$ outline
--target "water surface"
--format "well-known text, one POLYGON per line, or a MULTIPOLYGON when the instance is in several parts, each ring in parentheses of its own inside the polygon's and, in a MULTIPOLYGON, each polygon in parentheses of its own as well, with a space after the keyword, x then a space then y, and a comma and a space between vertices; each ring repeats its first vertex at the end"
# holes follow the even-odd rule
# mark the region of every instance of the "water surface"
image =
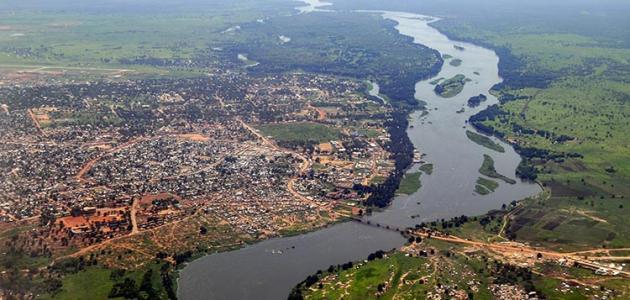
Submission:
MULTIPOLYGON (((415 194, 397 197, 389 208, 370 217, 371 221, 394 226, 406 227, 425 221, 462 215, 478 215, 507 203, 539 193, 538 186, 520 181, 513 185, 502 182, 494 193, 484 196, 474 194, 474 187, 483 158, 484 153, 493 156, 497 172, 514 178, 514 171, 521 159, 510 146, 495 139, 506 149, 506 153, 498 153, 473 143, 465 135, 467 118, 488 105, 498 102, 496 98, 488 94, 488 90, 501 80, 498 75, 498 58, 493 51, 467 43, 453 42, 429 25, 435 18, 407 13, 381 12, 384 17, 398 22, 396 29, 402 34, 413 37, 416 42, 463 60, 459 68, 446 63, 437 77, 449 78, 457 74, 463 74, 472 79, 458 96, 446 99, 435 95, 429 79, 416 84, 416 98, 426 102, 431 113, 423 117, 419 111, 412 116, 408 133, 416 148, 425 155, 424 159, 435 166, 432 175, 422 175, 422 188, 415 194), (468 98, 481 93, 487 94, 488 100, 474 110, 466 107, 464 113, 457 113, 465 104, 468 98), (464 51, 455 49, 455 45, 465 47, 464 51)), ((180 272, 178 295, 181 299, 285 299, 293 286, 320 269, 326 269, 329 265, 364 259, 368 254, 380 249, 385 250, 400 246, 406 241, 397 233, 352 222, 335 225, 322 230, 298 236, 268 240, 239 250, 206 256, 191 263, 180 272)), ((310 5, 304 12, 315 11, 319 6, 311 4, 320 1, 307 1, 310 5)), ((378 85, 374 85, 373 93, 378 94, 378 85)))

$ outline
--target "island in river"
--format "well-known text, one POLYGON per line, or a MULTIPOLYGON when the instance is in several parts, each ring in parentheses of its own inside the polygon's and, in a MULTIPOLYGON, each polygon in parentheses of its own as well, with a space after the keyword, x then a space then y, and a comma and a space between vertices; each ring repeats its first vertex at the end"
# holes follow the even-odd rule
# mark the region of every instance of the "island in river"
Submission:
POLYGON ((434 88, 435 93, 440 96, 446 98, 450 98, 455 96, 459 94, 463 89, 467 81, 471 81, 462 74, 458 74, 453 77, 446 79, 437 83, 434 88))

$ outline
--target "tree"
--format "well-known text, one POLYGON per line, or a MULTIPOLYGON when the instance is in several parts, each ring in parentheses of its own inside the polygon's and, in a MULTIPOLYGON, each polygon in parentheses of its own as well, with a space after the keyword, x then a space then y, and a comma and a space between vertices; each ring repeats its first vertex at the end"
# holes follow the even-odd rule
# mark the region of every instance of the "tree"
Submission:
POLYGON ((122 283, 115 283, 110 292, 108 297, 110 298, 123 297, 129 299, 133 299, 138 297, 138 291, 136 287, 136 284, 134 280, 130 278, 126 278, 122 283))
POLYGON ((153 270, 149 269, 143 276, 143 278, 140 287, 140 291, 146 292, 146 293, 148 297, 147 299, 153 299, 157 297, 157 294, 153 287, 152 282, 153 270))

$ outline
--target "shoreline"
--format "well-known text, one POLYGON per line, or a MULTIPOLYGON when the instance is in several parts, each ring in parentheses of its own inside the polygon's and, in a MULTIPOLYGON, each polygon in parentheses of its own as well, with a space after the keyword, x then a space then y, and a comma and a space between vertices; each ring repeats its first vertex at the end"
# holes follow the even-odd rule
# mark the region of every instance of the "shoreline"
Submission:
MULTIPOLYGON (((391 104, 393 111, 394 118, 391 122, 387 124, 387 128, 390 133, 395 130, 399 131, 404 131, 404 134, 393 135, 390 144, 397 143, 401 143, 405 146, 397 148, 396 171, 388 177, 388 181, 392 181, 396 182, 396 189, 391 190, 391 195, 384 200, 386 204, 375 209, 375 211, 386 210, 390 207, 396 197, 395 192, 402 178, 407 171, 414 166, 413 159, 413 152, 416 148, 411 141, 409 131, 409 119, 412 114, 418 111, 427 111, 423 104, 423 100, 415 97, 416 84, 435 77, 442 71, 444 64, 441 53, 439 51, 424 44, 416 43, 413 37, 403 34, 395 27, 400 23, 389 18, 392 21, 394 29, 400 34, 409 38, 410 42, 424 46, 437 53, 439 58, 439 63, 436 63, 430 72, 418 79, 411 89, 414 89, 414 101, 416 105, 411 105, 404 100, 398 99, 391 104)), ((235 250, 241 250, 247 248, 253 248, 254 245, 275 240, 280 240, 290 236, 279 236, 269 239, 258 240, 251 244, 246 245, 235 250)), ((291 236, 305 236, 310 233, 317 232, 332 227, 332 223, 325 226, 302 232, 299 232, 291 236)), ((443 33, 430 24, 440 19, 432 18, 427 24, 436 30, 440 33, 443 33)), ((377 84, 379 82, 367 77, 367 79, 377 84)), ((178 286, 179 288, 180 270, 178 269, 178 286)), ((388 191, 383 191, 381 195, 385 195, 388 191)), ((343 220, 336 223, 348 223, 343 220)), ((478 214, 483 216, 488 211, 478 214)), ((451 40, 454 42, 461 42, 458 40, 451 40)), ((368 91, 364 91, 365 94, 369 95, 368 91)), ((379 12, 383 18, 382 14, 387 12, 379 12)), ((189 261, 184 265, 190 265, 189 261)), ((506 145, 512 147, 511 143, 506 145)), ((354 79, 360 80, 358 77, 354 79)), ((519 201, 526 198, 516 200, 519 201)), ((180 289, 178 288, 178 296, 180 289)), ((291 292, 288 289, 287 293, 291 292)))

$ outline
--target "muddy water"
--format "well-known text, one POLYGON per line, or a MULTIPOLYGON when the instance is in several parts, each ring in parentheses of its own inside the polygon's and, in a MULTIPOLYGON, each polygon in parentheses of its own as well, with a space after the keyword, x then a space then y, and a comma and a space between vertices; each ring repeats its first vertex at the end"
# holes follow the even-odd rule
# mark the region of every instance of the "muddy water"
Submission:
MULTIPOLYGON (((498 58, 493 51, 470 44, 452 41, 429 25, 435 18, 405 13, 383 12, 383 17, 398 21, 397 29, 402 34, 413 37, 416 42, 463 60, 459 67, 450 66, 447 61, 437 78, 442 77, 449 78, 457 74, 463 74, 471 79, 459 95, 446 99, 435 95, 429 79, 416 84, 416 98, 425 101, 431 113, 423 117, 419 112, 412 115, 408 133, 416 148, 425 155, 424 160, 435 165, 432 175, 422 175, 422 188, 415 194, 397 197, 389 208, 370 217, 372 221, 397 226, 411 226, 420 222, 462 215, 477 215, 510 202, 539 193, 537 185, 521 182, 512 185, 502 182, 494 193, 484 196, 474 194, 474 188, 484 153, 493 156, 497 172, 514 178, 514 171, 520 160, 509 145, 501 143, 506 149, 506 153, 498 153, 471 142, 465 135, 467 117, 498 101, 487 93, 491 86, 501 81, 497 68, 498 58), (484 93, 489 98, 474 110, 465 106, 468 97, 484 93), (463 106, 466 111, 457 113, 463 106), (465 50, 455 49, 455 44, 465 50)), ((206 256, 191 263, 180 272, 178 295, 181 299, 285 299, 293 286, 319 269, 326 269, 329 265, 364 259, 368 254, 380 249, 385 250, 400 246, 405 242, 399 234, 353 222, 335 225, 318 231, 298 236, 268 240, 239 250, 206 256)), ((312 9, 317 9, 317 5, 309 5, 312 9)))

